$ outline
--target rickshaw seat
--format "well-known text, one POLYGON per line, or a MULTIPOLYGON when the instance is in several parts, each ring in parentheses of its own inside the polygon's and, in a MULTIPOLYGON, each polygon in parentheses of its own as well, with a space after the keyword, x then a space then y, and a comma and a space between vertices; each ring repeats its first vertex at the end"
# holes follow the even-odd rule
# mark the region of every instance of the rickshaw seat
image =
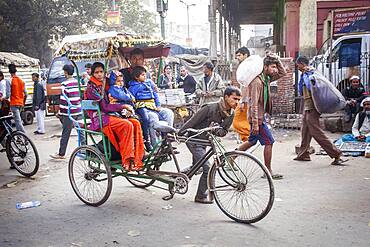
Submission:
MULTIPOLYGON (((84 121, 85 120, 81 119, 77 121, 80 127, 80 128, 84 128, 85 124, 84 126, 84 121)), ((87 117, 86 122, 87 128, 91 123, 91 119, 88 119, 87 117)))
POLYGON ((98 101, 92 100, 82 100, 81 103, 82 109, 85 110, 99 110, 99 105, 98 101))

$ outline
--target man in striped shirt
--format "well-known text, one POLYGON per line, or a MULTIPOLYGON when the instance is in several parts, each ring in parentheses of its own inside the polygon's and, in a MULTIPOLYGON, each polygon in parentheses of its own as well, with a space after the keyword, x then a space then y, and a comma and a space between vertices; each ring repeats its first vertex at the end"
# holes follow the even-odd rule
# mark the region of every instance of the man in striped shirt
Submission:
MULTIPOLYGON (((68 108, 70 108, 70 116, 77 120, 81 118, 81 101, 79 93, 78 85, 78 81, 73 77, 74 71, 73 65, 68 64, 63 66, 63 69, 66 80, 61 84, 61 90, 59 110, 59 116, 63 126, 61 139, 60 144, 59 152, 58 152, 49 156, 55 159, 65 159, 66 150, 73 125, 72 121, 68 115, 68 108), (68 105, 67 98, 70 102, 71 106, 68 105)), ((79 132, 80 140, 82 144, 85 143, 85 137, 83 133, 79 132)))

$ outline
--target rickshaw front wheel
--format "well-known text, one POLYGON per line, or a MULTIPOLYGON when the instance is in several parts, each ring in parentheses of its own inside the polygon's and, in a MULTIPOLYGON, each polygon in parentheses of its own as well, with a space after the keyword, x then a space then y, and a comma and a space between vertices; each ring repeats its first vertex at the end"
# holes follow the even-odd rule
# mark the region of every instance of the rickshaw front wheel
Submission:
POLYGON ((69 179, 73 189, 79 199, 86 204, 92 206, 100 206, 109 198, 112 188, 112 179, 111 168, 108 162, 98 148, 92 146, 84 145, 75 149, 70 158, 68 167, 69 179))

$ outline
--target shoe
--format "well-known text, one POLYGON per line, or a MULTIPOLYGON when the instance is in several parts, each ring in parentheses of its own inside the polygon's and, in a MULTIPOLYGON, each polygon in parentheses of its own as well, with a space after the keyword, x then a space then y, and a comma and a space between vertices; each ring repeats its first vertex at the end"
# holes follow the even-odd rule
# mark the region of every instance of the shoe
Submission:
POLYGON ((144 141, 144 143, 146 151, 150 152, 153 148, 150 142, 146 141, 144 141))
POLYGON ((58 153, 54 153, 56 154, 51 154, 50 157, 54 159, 62 159, 60 160, 65 159, 66 159, 66 156, 63 156, 58 153))
POLYGON ((44 135, 45 133, 40 132, 36 131, 33 133, 36 135, 44 135))
POLYGON ((340 158, 335 158, 335 159, 331 164, 331 165, 336 166, 345 166, 345 165, 344 163, 348 161, 348 159, 344 160, 340 158))
POLYGON ((292 160, 301 161, 311 161, 310 157, 297 157, 299 156, 296 157, 292 160))
POLYGON ((213 204, 213 200, 209 200, 207 197, 203 198, 195 197, 194 202, 204 204, 213 204))

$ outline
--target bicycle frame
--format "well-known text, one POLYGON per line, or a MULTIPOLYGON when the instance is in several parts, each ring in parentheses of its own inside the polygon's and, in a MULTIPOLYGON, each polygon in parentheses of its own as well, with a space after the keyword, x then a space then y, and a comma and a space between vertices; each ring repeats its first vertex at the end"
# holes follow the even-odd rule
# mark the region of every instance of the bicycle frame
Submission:
POLYGON ((13 129, 11 125, 10 120, 12 119, 12 115, 10 115, 6 116, 0 117, 0 121, 2 126, 3 126, 5 131, 4 132, 0 138, 0 144, 6 137, 6 136, 10 135, 13 131, 13 129))

